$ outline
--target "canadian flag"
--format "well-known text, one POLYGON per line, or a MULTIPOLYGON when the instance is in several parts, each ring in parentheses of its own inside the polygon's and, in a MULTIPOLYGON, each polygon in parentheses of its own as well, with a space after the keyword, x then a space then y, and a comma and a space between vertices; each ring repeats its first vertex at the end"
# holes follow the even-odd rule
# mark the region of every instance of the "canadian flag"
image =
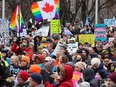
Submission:
POLYGON ((43 18, 44 19, 50 19, 54 18, 56 10, 55 4, 54 0, 45 0, 38 2, 39 7, 43 18))

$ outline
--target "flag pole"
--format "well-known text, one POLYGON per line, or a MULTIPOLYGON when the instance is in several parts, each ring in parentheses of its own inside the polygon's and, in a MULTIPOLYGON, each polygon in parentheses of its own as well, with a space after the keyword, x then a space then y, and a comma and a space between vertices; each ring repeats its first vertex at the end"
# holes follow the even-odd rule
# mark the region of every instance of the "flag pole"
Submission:
POLYGON ((19 40, 19 50, 20 48, 20 10, 21 12, 20 5, 20 0, 18 2, 18 28, 19 40))

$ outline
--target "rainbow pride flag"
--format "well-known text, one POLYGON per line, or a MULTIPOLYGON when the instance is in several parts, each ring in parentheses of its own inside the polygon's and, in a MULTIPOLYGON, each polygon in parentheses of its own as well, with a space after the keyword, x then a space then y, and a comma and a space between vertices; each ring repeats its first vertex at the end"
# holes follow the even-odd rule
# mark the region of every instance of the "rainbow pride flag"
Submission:
POLYGON ((34 2, 31 7, 31 10, 33 14, 36 21, 40 21, 43 20, 39 6, 37 2, 34 2))
POLYGON ((17 6, 12 16, 10 24, 10 29, 13 31, 18 31, 23 32, 24 22, 24 20, 22 16, 20 6, 17 6), (19 22, 20 22, 20 23, 19 24, 19 22))
MULTIPOLYGON (((31 7, 31 10, 33 14, 36 21, 40 21, 43 20, 43 19, 40 9, 38 2, 34 2, 31 7)), ((55 15, 54 18, 59 18, 59 0, 54 0, 55 5, 56 9, 55 15)), ((45 1, 46 0, 44 0, 44 1, 45 1)))

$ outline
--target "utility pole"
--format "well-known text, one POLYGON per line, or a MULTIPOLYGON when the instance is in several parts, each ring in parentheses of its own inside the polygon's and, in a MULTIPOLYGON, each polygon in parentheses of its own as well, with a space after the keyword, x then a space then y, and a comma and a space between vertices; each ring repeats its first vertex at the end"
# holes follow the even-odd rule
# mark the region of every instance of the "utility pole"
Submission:
POLYGON ((5 0, 2 0, 2 19, 5 19, 5 0))
POLYGON ((95 24, 98 24, 98 0, 96 0, 95 3, 95 24))

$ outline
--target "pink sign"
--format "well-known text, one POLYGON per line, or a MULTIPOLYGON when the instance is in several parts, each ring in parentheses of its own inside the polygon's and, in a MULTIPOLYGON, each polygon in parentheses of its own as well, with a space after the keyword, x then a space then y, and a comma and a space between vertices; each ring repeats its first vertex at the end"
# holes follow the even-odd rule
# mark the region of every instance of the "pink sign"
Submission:
POLYGON ((98 41, 96 40, 106 41, 106 29, 104 28, 95 28, 95 36, 96 36, 95 40, 98 41))
POLYGON ((75 87, 77 87, 78 83, 78 82, 82 76, 82 73, 76 71, 74 72, 73 73, 73 79, 72 77, 73 85, 75 87))

